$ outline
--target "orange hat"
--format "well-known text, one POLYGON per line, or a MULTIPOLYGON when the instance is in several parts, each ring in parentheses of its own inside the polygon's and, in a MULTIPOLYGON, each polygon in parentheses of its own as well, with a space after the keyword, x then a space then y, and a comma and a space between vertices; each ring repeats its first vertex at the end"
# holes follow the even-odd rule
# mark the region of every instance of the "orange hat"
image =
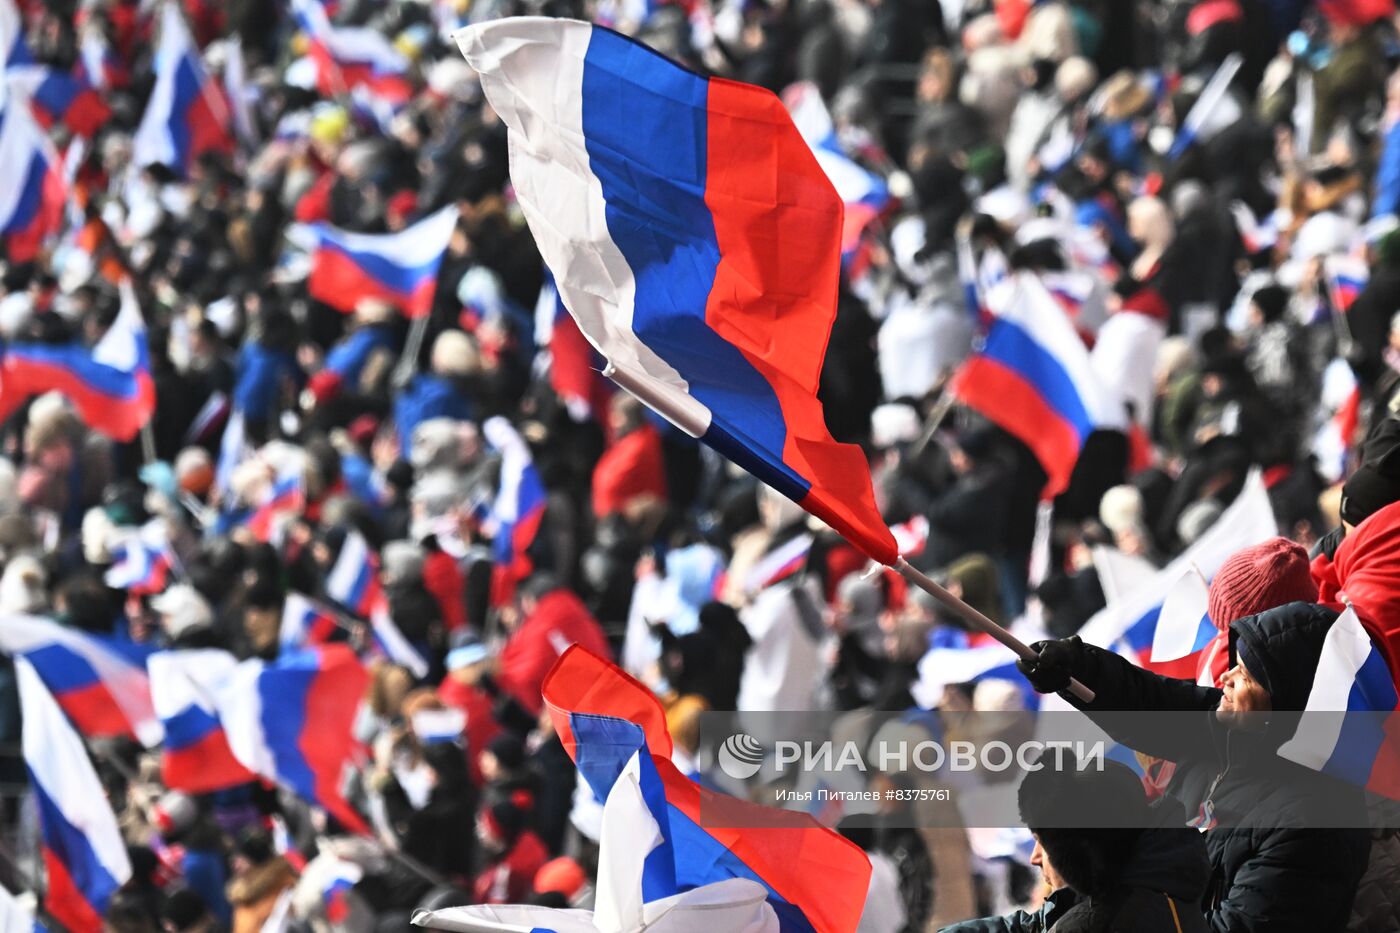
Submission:
POLYGON ((567 857, 558 857, 542 865, 535 875, 533 882, 534 892, 540 894, 554 892, 571 899, 577 894, 587 880, 583 869, 574 859, 567 857))

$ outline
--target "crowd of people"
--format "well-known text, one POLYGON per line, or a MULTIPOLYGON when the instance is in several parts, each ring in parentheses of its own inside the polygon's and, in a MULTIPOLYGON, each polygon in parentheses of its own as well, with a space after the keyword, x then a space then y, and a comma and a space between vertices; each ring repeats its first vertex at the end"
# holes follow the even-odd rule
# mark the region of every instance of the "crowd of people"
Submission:
MULTIPOLYGON (((645 4, 614 0, 346 0, 325 5, 332 22, 377 32, 403 57, 406 99, 323 92, 307 75, 308 39, 281 0, 178 0, 209 72, 248 119, 228 149, 203 153, 188 170, 133 163, 133 139, 154 85, 157 5, 136 0, 18 0, 18 20, 35 61, 98 86, 105 117, 96 127, 48 126, 73 185, 68 230, 30 259, 3 254, 0 332, 7 344, 94 345, 117 316, 128 277, 145 319, 157 406, 146 432, 128 443, 102 436, 58 393, 26 400, 0 429, 0 613, 48 616, 76 630, 159 650, 214 649, 270 661, 286 650, 287 596, 302 593, 336 607, 328 642, 348 642, 372 667, 354 738, 367 750, 347 796, 371 828, 360 836, 268 781, 197 794, 163 785, 159 752, 122 738, 91 741, 134 871, 106 908, 105 929, 120 933, 279 929, 402 930, 417 907, 518 903, 589 906, 597 859, 598 803, 578 782, 541 699, 543 678, 569 644, 614 660, 660 696, 687 772, 704 772, 691 737, 703 710, 1025 709, 1024 680, 922 686, 927 652, 969 645, 966 623, 892 574, 868 576, 866 557, 786 500, 598 376, 585 393, 560 391, 553 284, 511 194, 506 131, 451 37, 466 24, 517 14, 583 18, 626 32, 689 68, 781 91, 807 81, 828 105, 843 150, 889 191, 845 265, 819 394, 832 435, 866 450, 879 506, 912 563, 993 621, 1041 635, 1039 662, 1021 665, 1036 692, 1064 691, 1071 675, 1098 693, 1085 710, 1220 710, 1214 729, 1190 747, 1161 747, 1153 733, 1114 737, 1176 766, 1147 783, 1115 768, 1061 787, 1023 787, 1023 815, 1039 841, 1030 865, 974 852, 942 863, 934 835, 850 831, 878 863, 863 931, 956 930, 1400 930, 1400 840, 1391 830, 1302 829, 1315 799, 1353 792, 1320 775, 1277 782, 1249 765, 1285 737, 1232 728, 1231 713, 1304 710, 1329 628, 1344 602, 1356 608, 1388 656, 1400 559, 1400 173, 1400 21, 1390 0, 699 0, 645 4), (1066 487, 1041 509, 1048 474, 1029 439, 952 388, 987 324, 976 295, 1005 275, 1037 277, 1058 300, 1102 380, 1127 400, 1127 426, 1088 435, 1066 487), (1100 573, 1104 551, 1158 569, 1206 535, 1255 473, 1262 474, 1280 535, 1238 552, 1213 575, 1209 613, 1223 644, 1199 685, 1165 678, 1075 634, 1118 596, 1100 573), (459 216, 421 323, 370 297, 348 314, 310 295, 303 224, 391 234, 449 205, 459 216), (370 544, 391 622, 422 667, 377 649, 371 621, 327 584, 338 557, 359 537, 370 544), (490 516, 511 439, 524 442, 542 488, 538 523, 513 551, 490 516), (144 594, 109 585, 119 541, 153 524, 170 547, 169 583, 144 594), (1181 808, 1175 827, 1080 831, 1056 828, 1045 807, 1113 799, 1148 812, 1181 808), (261 525, 251 521, 290 476, 300 496, 261 525)), ((11 887, 35 885, 34 813, 23 792, 6 801, 11 887)), ((22 724, 11 660, 0 661, 0 743, 15 751, 22 724)), ((13 753, 0 766, 22 788, 24 765, 13 753)))

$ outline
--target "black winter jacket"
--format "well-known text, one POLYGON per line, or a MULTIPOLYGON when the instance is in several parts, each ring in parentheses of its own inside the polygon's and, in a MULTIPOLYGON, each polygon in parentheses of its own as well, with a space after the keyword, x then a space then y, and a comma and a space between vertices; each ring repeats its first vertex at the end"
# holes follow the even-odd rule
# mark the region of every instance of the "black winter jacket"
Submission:
POLYGON ((969 921, 946 928, 941 933, 1121 933, 1204 933, 1208 930, 1197 905, 1207 880, 1208 868, 1200 838, 1189 829, 1152 829, 1143 831, 1123 869, 1116 892, 1104 899, 1088 899, 1065 887, 1052 893, 1038 912, 1030 913, 1020 911, 1008 916, 969 921))
MULTIPOLYGON (((1203 717, 1199 730, 1164 729, 1155 717, 1101 715, 1108 711, 1214 711, 1223 691, 1155 675, 1114 654, 1085 644, 1074 667, 1074 675, 1096 692, 1095 701, 1087 706, 1063 694, 1091 715, 1112 737, 1139 752, 1177 762, 1167 793, 1190 815, 1212 811, 1219 826, 1205 833, 1213 874, 1202 905, 1211 930, 1221 933, 1345 930, 1357 886, 1367 864, 1370 842, 1367 829, 1301 828, 1338 825, 1339 809, 1355 816, 1342 825, 1364 826, 1361 790, 1278 758, 1277 747, 1291 735, 1297 717, 1274 715, 1263 733, 1227 728, 1212 716, 1203 717)), ((1337 614, 1321 606, 1293 603, 1231 624, 1232 645, 1244 642, 1266 669, 1276 711, 1304 709, 1323 641, 1337 614)))

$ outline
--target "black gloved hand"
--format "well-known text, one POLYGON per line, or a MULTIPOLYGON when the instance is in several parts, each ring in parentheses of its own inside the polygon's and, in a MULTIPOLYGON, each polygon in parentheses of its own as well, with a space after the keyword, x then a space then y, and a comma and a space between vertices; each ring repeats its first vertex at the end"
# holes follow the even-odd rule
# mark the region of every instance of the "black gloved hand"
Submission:
POLYGON ((1036 691, 1043 694, 1058 692, 1067 688, 1082 655, 1083 643, 1077 635, 1066 639, 1040 641, 1030 645, 1039 655, 1033 663, 1021 659, 1017 663, 1017 668, 1027 679, 1036 691))

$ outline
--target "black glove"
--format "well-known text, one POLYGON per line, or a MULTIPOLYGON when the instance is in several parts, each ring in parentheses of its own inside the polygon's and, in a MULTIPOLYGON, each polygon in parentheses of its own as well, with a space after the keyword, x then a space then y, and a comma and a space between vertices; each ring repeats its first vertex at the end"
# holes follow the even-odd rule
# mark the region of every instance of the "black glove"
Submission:
POLYGON ((1043 694, 1058 692, 1067 688, 1082 656, 1083 644, 1078 635, 1065 639, 1039 641, 1030 646, 1039 656, 1032 662, 1021 660, 1017 662, 1017 668, 1027 679, 1036 691, 1043 694))

